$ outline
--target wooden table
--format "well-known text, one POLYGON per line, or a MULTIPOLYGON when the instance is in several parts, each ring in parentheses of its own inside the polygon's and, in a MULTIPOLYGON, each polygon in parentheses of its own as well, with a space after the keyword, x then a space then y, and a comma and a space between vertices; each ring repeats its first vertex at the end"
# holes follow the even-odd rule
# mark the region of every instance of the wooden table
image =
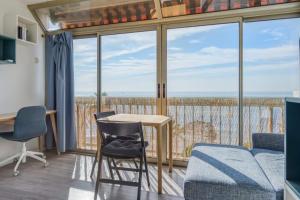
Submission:
MULTIPOLYGON (((58 137, 57 133, 56 116, 56 111, 54 110, 47 110, 46 115, 50 117, 51 124, 53 132, 55 142, 57 147, 58 147, 58 140, 57 137, 58 137)), ((0 114, 0 124, 13 124, 16 118, 17 113, 9 113, 5 114, 0 114)), ((39 140, 39 146, 40 150, 44 149, 41 147, 41 137, 39 140)), ((58 148, 57 149, 57 154, 59 155, 60 153, 58 149, 58 148)))
POLYGON ((164 126, 168 126, 169 128, 169 172, 172 172, 173 165, 172 152, 172 120, 170 117, 159 115, 151 115, 129 114, 118 114, 116 115, 111 116, 104 118, 99 119, 97 120, 105 121, 126 122, 141 122, 143 126, 148 126, 155 127, 157 131, 157 162, 158 170, 157 174, 158 178, 158 193, 162 194, 162 129, 164 126))

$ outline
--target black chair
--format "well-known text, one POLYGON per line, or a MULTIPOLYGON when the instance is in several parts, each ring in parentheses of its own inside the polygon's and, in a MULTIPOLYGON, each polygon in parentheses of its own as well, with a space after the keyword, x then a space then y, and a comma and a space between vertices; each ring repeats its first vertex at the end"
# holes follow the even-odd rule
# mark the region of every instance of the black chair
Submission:
POLYGON ((140 122, 136 123, 122 122, 97 121, 97 123, 102 140, 100 153, 99 158, 98 171, 96 183, 95 194, 94 198, 97 199, 97 196, 100 182, 105 183, 125 185, 138 187, 138 192, 137 199, 139 200, 141 195, 142 172, 146 172, 148 186, 150 186, 149 176, 145 150, 148 145, 148 143, 144 141, 142 125, 140 122), (114 159, 139 159, 139 168, 129 168, 113 166, 112 169, 117 170, 122 170, 126 171, 139 172, 139 178, 138 182, 125 181, 121 180, 107 179, 101 178, 101 174, 103 157, 114 159), (108 137, 104 135, 106 134, 112 137, 116 137, 119 139, 115 139, 107 143, 106 140, 108 137), (132 138, 131 140, 125 139, 120 139, 123 137, 128 138, 132 138), (142 167, 145 166, 145 169, 142 167), (138 134, 138 138, 136 137, 138 134))
MULTIPOLYGON (((102 133, 105 138, 104 140, 106 144, 113 141, 113 140, 118 139, 128 140, 137 139, 139 138, 139 135, 133 135, 129 137, 119 136, 112 135, 108 135, 104 133, 102 133)), ((115 115, 116 114, 115 111, 105 111, 107 112, 102 112, 94 113, 94 117, 97 123, 97 120, 103 118, 115 115)), ((111 161, 116 168, 117 162, 113 159, 111 159, 107 158, 108 165, 110 174, 112 179, 114 179, 114 176, 111 167, 111 161)), ((99 150, 101 149, 98 149, 96 153, 95 158, 93 163, 91 172, 90 177, 92 178, 94 173, 95 167, 98 160, 99 154, 99 150)), ((122 179, 118 170, 115 170, 119 179, 121 180, 122 179)), ((133 160, 134 164, 135 164, 136 168, 138 168, 137 164, 135 160, 133 160)))
POLYGON ((26 142, 31 139, 39 137, 47 133, 46 116, 46 111, 45 107, 41 106, 32 106, 30 107, 26 107, 19 110, 17 114, 14 126, 14 130, 10 132, 1 133, 0 136, 5 139, 22 143, 22 152, 12 156, 5 160, 0 163, 5 164, 18 158, 18 161, 14 169, 14 174, 16 177, 19 173, 18 168, 21 162, 22 161, 26 161, 26 157, 30 157, 43 162, 45 167, 48 165, 44 155, 42 152, 38 152, 28 151, 26 148, 26 142))
MULTIPOLYGON (((94 117, 97 123, 97 119, 108 117, 114 115, 115 115, 115 111, 109 111, 107 112, 102 112, 94 113, 94 117)), ((93 173, 94 175, 94 170, 96 165, 99 152, 97 149, 96 153, 95 158, 93 163, 91 172, 90 176, 92 179, 93 173)), ((109 169, 110 167, 110 173, 111 171, 111 166, 109 161, 108 159, 109 169)), ((113 178, 112 172, 111 175, 113 178)), ((107 141, 108 143, 108 140, 107 141)))

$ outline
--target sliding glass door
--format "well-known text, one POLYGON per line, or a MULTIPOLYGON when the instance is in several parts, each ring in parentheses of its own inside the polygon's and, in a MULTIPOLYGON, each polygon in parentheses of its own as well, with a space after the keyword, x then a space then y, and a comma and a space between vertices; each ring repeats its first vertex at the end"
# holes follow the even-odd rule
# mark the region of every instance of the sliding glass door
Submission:
POLYGON ((77 38, 73 40, 74 52, 74 72, 75 104, 75 118, 77 133, 77 148, 85 150, 95 150, 97 146, 96 145, 97 140, 96 139, 97 129, 93 115, 97 110, 97 37, 96 36, 92 37, 82 38, 77 38))
MULTIPOLYGON (((222 20, 218 25, 216 21, 199 24, 193 23, 184 24, 148 26, 144 29, 121 30, 98 33, 98 36, 74 40, 75 89, 76 99, 76 117, 78 144, 78 149, 95 150, 96 146, 96 126, 92 114, 98 110, 120 113, 145 114, 164 114, 173 118, 173 157, 177 160, 186 160, 190 155, 193 144, 198 142, 237 145, 241 144, 251 148, 251 136, 255 132, 285 133, 285 122, 284 97, 299 97, 300 92, 299 40, 299 18, 253 22, 243 22, 239 19, 222 20)), ((147 155, 151 157, 156 157, 156 136, 155 129, 145 127, 145 139, 150 142, 147 155)), ((165 155, 168 148, 163 148, 165 155)), ((163 141, 165 147, 167 142, 163 141)))
POLYGON ((227 144, 233 144, 238 145, 239 141, 239 128, 238 124, 239 118, 239 110, 238 106, 239 98, 239 28, 238 23, 232 23, 228 24, 223 24, 167 29, 167 114, 172 117, 174 124, 173 154, 176 159, 184 159, 189 158, 193 144, 197 142, 227 144))
POLYGON ((285 133, 285 110, 284 97, 299 97, 300 91, 300 63, 299 59, 300 51, 300 18, 292 18, 290 19, 284 19, 264 21, 254 22, 249 22, 244 24, 244 69, 243 77, 244 81, 244 103, 243 110, 244 114, 243 119, 243 145, 251 148, 251 139, 252 133, 285 133))
MULTIPOLYGON (((100 38, 101 80, 100 86, 101 90, 101 111, 114 111, 117 113, 144 114, 157 114, 157 90, 156 86, 158 81, 157 78, 157 58, 156 31, 145 31, 143 32, 126 33, 107 35, 101 35, 100 38)), ((156 144, 154 129, 145 127, 145 139, 151 143, 148 153, 148 156, 155 156, 156 144)))

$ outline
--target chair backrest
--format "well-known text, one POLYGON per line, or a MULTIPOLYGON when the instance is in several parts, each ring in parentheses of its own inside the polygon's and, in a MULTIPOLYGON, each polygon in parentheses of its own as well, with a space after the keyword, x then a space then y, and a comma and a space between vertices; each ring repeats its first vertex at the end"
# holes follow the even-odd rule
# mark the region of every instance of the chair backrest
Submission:
POLYGON ((34 138, 46 134, 47 130, 46 119, 46 110, 44 106, 33 106, 29 107, 25 107, 19 110, 17 114, 16 119, 14 126, 14 138, 18 139, 22 139, 24 140, 34 138))
POLYGON ((141 144, 144 145, 143 131, 141 122, 119 122, 101 121, 97 121, 97 124, 100 132, 104 132, 106 134, 117 137, 126 137, 130 138, 130 136, 134 136, 138 135, 140 137, 132 137, 134 141, 135 140, 139 140, 143 143, 141 144))
MULTIPOLYGON (((108 117, 114 115, 115 115, 115 111, 108 111, 106 112, 100 112, 94 113, 94 117, 96 121, 96 123, 98 119, 108 117)), ((105 133, 100 131, 99 129, 99 133, 101 137, 101 142, 104 143, 105 143, 106 137, 105 133)))
POLYGON ((102 118, 108 117, 114 115, 115 115, 115 111, 109 111, 105 112, 102 112, 94 113, 94 116, 95 120, 102 118))

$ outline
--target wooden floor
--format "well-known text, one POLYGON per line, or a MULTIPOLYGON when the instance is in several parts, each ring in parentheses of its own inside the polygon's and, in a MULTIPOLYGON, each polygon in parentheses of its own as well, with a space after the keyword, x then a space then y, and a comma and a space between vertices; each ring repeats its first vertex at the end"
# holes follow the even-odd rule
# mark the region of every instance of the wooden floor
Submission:
MULTIPOLYGON (((20 165, 20 174, 17 178, 12 176, 13 167, 15 163, 0 168, 0 200, 86 200, 92 200, 94 195, 94 181, 90 177, 90 173, 93 159, 89 156, 85 156, 72 154, 66 154, 58 156, 51 153, 47 155, 47 159, 50 164, 47 168, 42 167, 42 163, 29 159, 25 163, 20 165)), ((172 174, 167 173, 167 168, 164 168, 163 177, 163 194, 158 196, 157 191, 156 165, 149 165, 151 186, 148 189, 145 176, 143 176, 142 199, 149 200, 184 200, 182 192, 185 170, 180 168, 175 168, 172 174)), ((100 187, 98 197, 99 200, 129 200, 136 199, 137 187, 121 186, 117 185, 101 184, 100 187)), ((130 180, 138 178, 131 172, 125 174, 121 174, 125 180, 130 180)), ((108 174, 107 166, 105 162, 103 174, 108 174)), ((131 162, 124 165, 133 165, 131 162)))

